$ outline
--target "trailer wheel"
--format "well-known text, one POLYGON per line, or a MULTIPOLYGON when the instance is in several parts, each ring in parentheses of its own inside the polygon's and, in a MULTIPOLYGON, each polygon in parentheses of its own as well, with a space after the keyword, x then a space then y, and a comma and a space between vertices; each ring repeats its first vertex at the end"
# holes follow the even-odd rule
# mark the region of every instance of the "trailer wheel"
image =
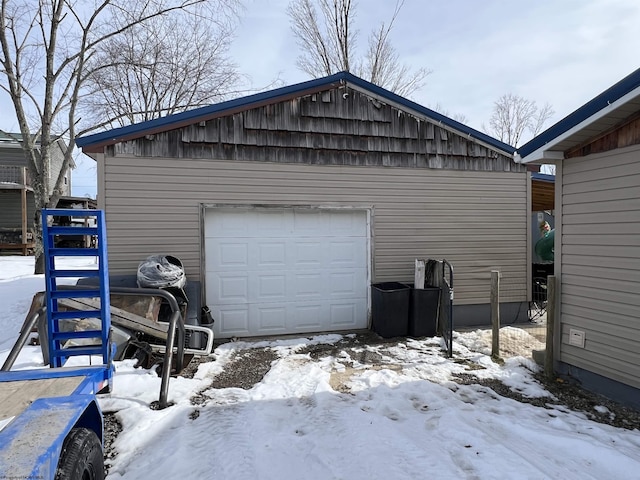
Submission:
POLYGON ((74 428, 65 439, 60 457, 56 474, 56 480, 104 480, 104 461, 101 443, 94 431, 86 428, 74 428))

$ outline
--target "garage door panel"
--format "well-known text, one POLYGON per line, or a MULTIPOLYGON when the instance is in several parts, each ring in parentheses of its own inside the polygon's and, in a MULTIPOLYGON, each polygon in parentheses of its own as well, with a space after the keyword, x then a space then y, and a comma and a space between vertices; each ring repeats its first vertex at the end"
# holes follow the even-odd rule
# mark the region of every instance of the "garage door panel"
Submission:
POLYGON ((327 283, 326 278, 327 275, 317 271, 311 270, 304 271, 298 271, 290 272, 289 279, 292 297, 299 301, 305 301, 312 300, 317 301, 322 298, 326 298, 327 283))
POLYGON ((208 215, 205 224, 205 237, 231 238, 246 237, 250 229, 254 223, 252 212, 242 209, 229 208, 224 210, 224 215, 208 215))
POLYGON ((216 295, 217 303, 222 305, 241 304, 249 302, 249 280, 248 275, 244 272, 235 273, 231 272, 223 272, 219 273, 214 273, 208 276, 208 286, 216 295))
POLYGON ((228 208, 208 210, 205 220, 205 248, 207 279, 206 300, 216 319, 214 330, 218 337, 247 336, 325 331, 366 327, 368 302, 368 234, 365 211, 317 210, 301 208, 247 209, 228 208))
POLYGON ((326 212, 329 217, 329 231, 332 236, 354 236, 365 237, 367 236, 366 223, 360 221, 360 217, 358 212, 338 211, 326 212))
POLYGON ((242 242, 234 241, 235 242, 226 241, 222 241, 215 244, 207 253, 205 257, 205 266, 207 271, 223 271, 238 270, 245 271, 249 266, 249 246, 246 241, 242 242))
POLYGON ((249 303, 272 302, 277 301, 282 302, 287 300, 287 276, 285 272, 277 274, 265 272, 257 272, 253 275, 249 272, 249 303))
POLYGON ((250 321, 254 323, 249 330, 257 332, 262 335, 267 334, 277 334, 286 331, 287 311, 287 304, 283 302, 279 303, 259 304, 251 304, 249 308, 250 321))
POLYGON ((319 268, 322 264, 323 253, 322 250, 322 245, 320 242, 310 241, 302 241, 301 240, 293 242, 293 247, 288 250, 291 252, 292 258, 289 260, 291 264, 295 265, 301 268, 305 268, 314 267, 319 268))
POLYGON ((326 229, 326 219, 319 210, 310 210, 302 209, 293 211, 292 228, 291 235, 295 237, 311 237, 315 238, 324 236, 327 234, 326 229))
POLYGON ((327 308, 322 304, 317 302, 301 302, 293 305, 292 311, 293 317, 290 325, 293 331, 321 331, 323 328, 322 319, 326 317, 325 309, 327 308))
POLYGON ((349 270, 344 270, 340 271, 333 271, 329 273, 329 279, 328 286, 329 290, 328 295, 329 298, 366 298, 366 287, 363 286, 366 284, 366 271, 362 270, 357 271, 349 270))
POLYGON ((228 338, 243 335, 248 331, 250 326, 249 321, 249 309, 247 305, 233 305, 229 306, 219 305, 211 309, 214 317, 217 333, 221 338, 228 338))
POLYGON ((251 263, 256 269, 267 268, 278 268, 283 269, 287 267, 287 257, 286 252, 288 248, 286 240, 282 239, 283 240, 269 241, 259 241, 255 247, 255 254, 256 256, 251 263))
POLYGON ((253 212, 251 220, 253 224, 249 226, 250 231, 252 230, 256 232, 261 236, 266 238, 273 237, 284 237, 283 233, 291 230, 289 215, 287 215, 287 209, 270 209, 257 210, 253 212))
POLYGON ((367 312, 362 312, 361 302, 342 302, 344 303, 335 302, 330 305, 329 328, 334 330, 358 328, 360 315, 367 312))
POLYGON ((330 267, 344 268, 347 267, 351 268, 360 267, 366 263, 366 239, 350 238, 340 238, 328 242, 327 262, 330 267))

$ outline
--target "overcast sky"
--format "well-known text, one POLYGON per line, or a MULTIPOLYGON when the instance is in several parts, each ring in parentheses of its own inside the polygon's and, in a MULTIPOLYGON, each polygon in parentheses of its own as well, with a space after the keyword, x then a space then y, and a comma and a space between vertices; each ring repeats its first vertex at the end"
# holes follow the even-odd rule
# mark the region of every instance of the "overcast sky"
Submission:
MULTIPOLYGON (((480 130, 488 122, 494 102, 503 94, 513 93, 542 104, 549 103, 556 112, 549 125, 561 119, 639 67, 638 50, 640 43, 640 0, 449 0, 442 2, 431 0, 406 0, 392 33, 392 41, 403 63, 432 70, 423 89, 413 95, 412 99, 427 107, 439 106, 451 115, 464 115, 469 126, 480 130)), ((279 79, 281 85, 289 85, 310 79, 295 66, 299 50, 290 28, 286 11, 289 0, 245 0, 246 10, 231 52, 242 73, 248 76, 254 88, 261 88, 279 79)), ((364 48, 370 28, 391 16, 396 0, 359 0, 357 27, 361 34, 360 43, 364 48)), ((88 170, 82 161, 73 181, 75 195, 93 194, 95 190, 95 171, 88 170)), ((0 117, 0 129, 16 129, 7 99, 0 97, 0 108, 8 112, 0 117)))
MULTIPOLYGON (((432 70, 425 87, 411 98, 424 106, 440 105, 451 114, 464 114, 470 127, 478 129, 488 120, 495 100, 505 93, 513 93, 535 101, 539 104, 550 103, 556 112, 554 121, 559 120, 640 66, 636 52, 640 44, 640 2, 635 0, 449 0, 442 2, 431 0, 406 0, 392 34, 392 41, 404 63, 432 70)), ((295 66, 299 52, 286 15, 287 0, 247 0, 246 13, 232 52, 244 72, 251 75, 255 86, 265 84, 278 75, 287 84, 308 80, 307 76, 295 66)), ((370 28, 391 16, 395 0, 359 0, 357 22, 363 48, 370 28)))

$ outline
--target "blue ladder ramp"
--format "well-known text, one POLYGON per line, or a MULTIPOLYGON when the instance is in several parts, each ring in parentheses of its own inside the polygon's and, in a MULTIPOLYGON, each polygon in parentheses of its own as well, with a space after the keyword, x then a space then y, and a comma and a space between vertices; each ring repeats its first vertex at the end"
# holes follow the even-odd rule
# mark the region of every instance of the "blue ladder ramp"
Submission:
POLYGON ((70 357, 76 356, 101 355, 103 365, 108 366, 112 363, 112 350, 109 343, 110 325, 110 300, 105 217, 103 210, 49 209, 42 209, 43 241, 45 260, 46 299, 49 355, 51 368, 62 367, 70 357), (100 309, 88 308, 84 310, 60 310, 60 299, 100 298, 100 309), (75 237, 79 235, 90 235, 96 238, 95 247, 85 248, 58 248, 58 244, 63 242, 65 237, 75 237), (58 285, 58 279, 73 278, 76 277, 96 277, 100 280, 98 287, 74 289, 64 285, 58 285), (98 259, 95 268, 89 270, 66 267, 60 257, 86 257, 94 256, 98 259), (89 318, 99 319, 99 329, 76 331, 68 322, 77 322, 89 318), (70 225, 72 218, 83 220, 83 226, 52 226, 53 217, 67 217, 70 225), (93 339, 92 345, 79 345, 72 340, 93 339), (63 322, 66 328, 62 330, 63 322))

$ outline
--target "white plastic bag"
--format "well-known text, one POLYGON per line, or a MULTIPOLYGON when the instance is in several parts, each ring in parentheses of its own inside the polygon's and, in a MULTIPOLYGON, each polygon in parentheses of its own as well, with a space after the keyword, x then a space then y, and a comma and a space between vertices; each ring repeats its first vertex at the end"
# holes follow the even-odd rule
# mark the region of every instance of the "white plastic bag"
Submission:
POLYGON ((178 258, 167 255, 153 255, 148 257, 143 261, 139 265, 137 273, 137 282, 139 287, 144 288, 183 288, 186 283, 186 277, 182 263, 178 258))

